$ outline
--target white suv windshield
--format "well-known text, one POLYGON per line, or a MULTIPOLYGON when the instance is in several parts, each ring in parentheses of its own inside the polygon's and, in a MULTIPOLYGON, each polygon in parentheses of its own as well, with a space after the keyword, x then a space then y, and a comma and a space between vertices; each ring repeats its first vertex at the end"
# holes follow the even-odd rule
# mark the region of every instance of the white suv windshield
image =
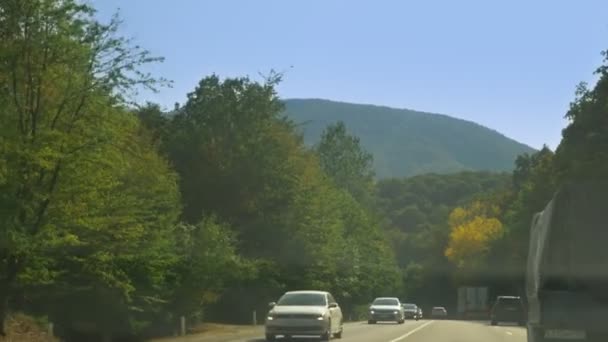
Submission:
POLYGON ((306 293, 289 293, 282 296, 279 300, 277 305, 290 306, 324 306, 327 304, 324 294, 306 293))
POLYGON ((398 300, 394 299, 376 299, 373 303, 373 305, 390 305, 392 306, 399 305, 399 304, 398 300))

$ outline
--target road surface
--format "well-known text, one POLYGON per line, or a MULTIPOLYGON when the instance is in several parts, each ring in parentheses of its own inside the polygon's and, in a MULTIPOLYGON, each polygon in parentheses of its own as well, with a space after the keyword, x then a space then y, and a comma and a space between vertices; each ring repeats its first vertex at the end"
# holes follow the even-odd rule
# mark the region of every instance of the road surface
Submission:
MULTIPOLYGON (((526 332, 525 328, 513 325, 492 326, 487 322, 437 320, 422 320, 418 321, 408 321, 401 325, 391 323, 370 325, 362 322, 345 324, 343 339, 331 339, 335 342, 450 342, 526 342, 526 332)), ((230 340, 230 342, 263 342, 264 340, 262 336, 230 340)), ((313 341, 310 339, 294 339, 294 341, 313 341)))

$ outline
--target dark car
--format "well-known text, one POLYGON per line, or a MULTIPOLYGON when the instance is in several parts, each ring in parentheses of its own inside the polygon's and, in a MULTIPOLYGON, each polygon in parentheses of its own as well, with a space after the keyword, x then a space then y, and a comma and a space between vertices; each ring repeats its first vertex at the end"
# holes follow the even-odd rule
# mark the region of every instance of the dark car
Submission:
POLYGON ((525 317, 525 312, 523 302, 520 297, 516 296, 498 296, 496 301, 492 308, 491 313, 491 325, 496 325, 500 322, 514 322, 520 325, 524 325, 526 320, 525 317))
POLYGON ((445 307, 433 307, 431 311, 431 316, 432 318, 441 319, 446 319, 447 317, 447 309, 446 311, 445 307))
POLYGON ((402 303, 402 306, 404 310, 404 315, 406 319, 413 319, 417 320, 420 318, 419 315, 419 309, 417 305, 416 304, 406 303, 402 303))

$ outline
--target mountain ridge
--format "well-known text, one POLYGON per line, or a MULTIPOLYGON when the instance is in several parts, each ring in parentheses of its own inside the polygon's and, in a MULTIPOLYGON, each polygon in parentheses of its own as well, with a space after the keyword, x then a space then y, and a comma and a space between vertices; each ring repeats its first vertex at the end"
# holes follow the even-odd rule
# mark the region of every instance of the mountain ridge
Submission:
POLYGON ((363 146, 374 155, 374 164, 378 178, 411 176, 424 173, 449 173, 463 171, 509 171, 513 169, 515 159, 518 154, 535 152, 534 148, 508 137, 496 130, 471 121, 444 114, 426 112, 372 104, 358 104, 317 98, 313 99, 291 98, 283 100, 285 107, 285 115, 297 125, 307 145, 314 145, 319 139, 322 131, 329 124, 342 120, 350 132, 360 138, 363 146))

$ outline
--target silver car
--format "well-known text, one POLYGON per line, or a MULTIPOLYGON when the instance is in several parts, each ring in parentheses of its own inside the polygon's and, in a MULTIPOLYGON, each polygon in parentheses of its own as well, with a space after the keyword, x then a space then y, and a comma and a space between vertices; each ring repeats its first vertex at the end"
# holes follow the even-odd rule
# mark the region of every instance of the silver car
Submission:
POLYGON ((370 306, 369 313, 368 324, 374 324, 379 321, 394 321, 400 324, 404 323, 405 319, 404 310, 398 298, 392 297, 381 297, 375 299, 370 306))
POLYGON ((268 314, 265 325, 266 341, 274 341, 279 335, 289 339, 293 336, 320 336, 322 340, 328 341, 331 337, 341 338, 343 331, 343 318, 341 310, 335 299, 329 292, 321 291, 293 291, 285 293, 276 303, 270 303, 271 309, 268 314))

